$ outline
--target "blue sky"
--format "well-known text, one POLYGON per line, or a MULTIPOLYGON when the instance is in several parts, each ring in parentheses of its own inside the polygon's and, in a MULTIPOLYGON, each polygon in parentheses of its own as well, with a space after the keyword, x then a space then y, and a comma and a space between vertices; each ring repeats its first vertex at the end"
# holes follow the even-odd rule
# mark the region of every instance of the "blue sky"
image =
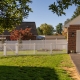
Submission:
POLYGON ((33 12, 31 13, 29 13, 29 15, 27 19, 24 19, 24 21, 32 21, 36 22, 36 27, 39 27, 41 24, 46 23, 52 25, 54 27, 59 23, 64 23, 64 21, 68 18, 70 18, 73 14, 74 10, 75 12, 76 7, 74 5, 69 7, 69 9, 65 10, 66 14, 66 16, 64 15, 59 17, 55 14, 54 14, 49 10, 48 9, 49 7, 48 6, 56 0, 52 1, 54 0, 31 0, 33 1, 30 5, 31 9, 32 7, 33 12))

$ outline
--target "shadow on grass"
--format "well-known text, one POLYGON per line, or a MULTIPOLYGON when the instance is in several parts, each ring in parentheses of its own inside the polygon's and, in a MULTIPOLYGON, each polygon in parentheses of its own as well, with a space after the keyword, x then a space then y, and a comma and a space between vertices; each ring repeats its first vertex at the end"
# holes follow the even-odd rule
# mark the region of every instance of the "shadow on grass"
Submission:
POLYGON ((52 69, 45 67, 25 67, 11 66, 0 66, 0 80, 59 80, 58 77, 58 75, 56 73, 54 69, 52 69))

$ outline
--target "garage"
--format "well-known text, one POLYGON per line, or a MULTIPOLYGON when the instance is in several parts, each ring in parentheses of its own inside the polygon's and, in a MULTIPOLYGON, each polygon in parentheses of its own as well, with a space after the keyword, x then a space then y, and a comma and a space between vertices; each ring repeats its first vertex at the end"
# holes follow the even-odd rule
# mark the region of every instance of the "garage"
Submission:
POLYGON ((80 15, 78 16, 74 19, 72 20, 68 23, 63 26, 68 28, 68 53, 80 53, 80 15))

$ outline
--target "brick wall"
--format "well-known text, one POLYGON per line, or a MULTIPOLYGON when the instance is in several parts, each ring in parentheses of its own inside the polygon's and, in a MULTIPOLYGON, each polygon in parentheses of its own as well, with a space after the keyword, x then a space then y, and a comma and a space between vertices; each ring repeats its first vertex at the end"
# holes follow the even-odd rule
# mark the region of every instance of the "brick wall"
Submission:
POLYGON ((68 52, 69 54, 71 50, 74 50, 74 53, 76 53, 76 30, 80 30, 80 25, 70 25, 68 28, 68 52), (74 36, 72 36, 73 33, 74 36))

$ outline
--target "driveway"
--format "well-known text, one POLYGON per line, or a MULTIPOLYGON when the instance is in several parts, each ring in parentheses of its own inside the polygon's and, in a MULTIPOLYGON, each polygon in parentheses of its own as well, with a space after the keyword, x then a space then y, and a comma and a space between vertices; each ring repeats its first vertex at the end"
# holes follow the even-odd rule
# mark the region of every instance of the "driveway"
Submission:
POLYGON ((71 57, 80 75, 80 54, 73 53, 75 54, 70 54, 71 57))

